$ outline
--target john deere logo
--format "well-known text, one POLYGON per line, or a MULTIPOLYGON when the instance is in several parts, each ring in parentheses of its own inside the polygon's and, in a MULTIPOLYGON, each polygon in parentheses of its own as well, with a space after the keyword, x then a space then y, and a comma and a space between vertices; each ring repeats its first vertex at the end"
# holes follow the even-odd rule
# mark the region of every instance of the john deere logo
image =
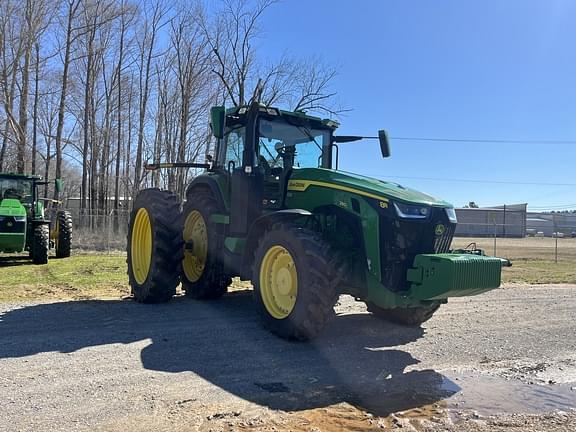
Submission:
POLYGON ((444 234, 445 230, 445 226, 441 224, 437 224, 435 228, 435 232, 436 236, 440 236, 444 234))

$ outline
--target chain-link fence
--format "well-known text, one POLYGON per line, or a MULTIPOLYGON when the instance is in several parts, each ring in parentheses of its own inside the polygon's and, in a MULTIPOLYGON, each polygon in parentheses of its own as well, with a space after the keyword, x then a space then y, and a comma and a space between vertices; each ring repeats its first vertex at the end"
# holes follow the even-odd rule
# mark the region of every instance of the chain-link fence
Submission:
POLYGON ((91 251, 103 251, 112 252, 125 251, 128 230, 129 214, 127 210, 105 212, 95 211, 87 212, 71 211, 73 219, 74 234, 73 235, 73 248, 78 250, 91 251))
POLYGON ((464 248, 470 245, 485 250, 487 254, 513 259, 538 260, 554 262, 563 261, 576 261, 576 238, 572 238, 572 231, 563 227, 551 227, 546 233, 542 231, 526 232, 520 233, 514 225, 504 226, 500 224, 466 224, 458 223, 459 228, 452 244, 452 248, 464 248), (482 233, 479 235, 462 235, 462 232, 482 233), (516 232, 518 231, 518 235, 511 235, 516 232))

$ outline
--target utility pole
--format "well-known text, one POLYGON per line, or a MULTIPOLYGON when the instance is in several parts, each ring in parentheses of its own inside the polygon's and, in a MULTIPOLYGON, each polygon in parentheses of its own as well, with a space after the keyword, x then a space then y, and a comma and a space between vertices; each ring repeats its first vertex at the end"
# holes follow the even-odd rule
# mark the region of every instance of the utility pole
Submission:
POLYGON ((506 238, 506 204, 504 204, 503 207, 503 238, 506 238))

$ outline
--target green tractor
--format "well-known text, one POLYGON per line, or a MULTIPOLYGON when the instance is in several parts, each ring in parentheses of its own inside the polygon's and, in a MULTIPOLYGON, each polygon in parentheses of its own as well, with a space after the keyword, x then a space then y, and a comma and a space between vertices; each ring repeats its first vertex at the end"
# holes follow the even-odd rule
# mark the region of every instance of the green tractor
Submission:
MULTIPOLYGON (((142 190, 135 200, 130 220, 127 248, 129 281, 135 301, 149 303, 169 301, 180 282, 186 295, 198 300, 215 299, 226 293, 233 277, 253 281, 255 305, 266 327, 283 338, 305 340, 315 337, 334 314, 334 306, 340 294, 349 294, 366 304, 370 312, 384 319, 407 325, 418 325, 427 320, 449 297, 475 295, 499 287, 504 260, 487 256, 480 250, 451 251, 450 247, 457 221, 453 205, 397 184, 338 170, 338 144, 358 140, 364 137, 335 135, 338 123, 297 112, 288 112, 254 103, 249 106, 226 110, 222 107, 211 108, 211 127, 217 142, 215 155, 207 158, 209 164, 181 163, 156 163, 145 166, 149 170, 184 167, 206 168, 188 186, 183 204, 171 191, 152 189, 142 190)), ((390 156, 386 133, 380 130, 379 137, 382 156, 390 156)))
MULTIPOLYGON (((38 176, 22 174, 2 173, 0 177, 0 252, 9 253, 19 253, 27 250, 34 264, 46 264, 48 260, 49 248, 55 248, 56 258, 65 258, 70 256, 72 230, 72 218, 68 211, 56 210, 53 223, 46 217, 44 204, 38 193, 38 187, 49 184, 38 176)), ((59 192, 62 188, 62 180, 55 180, 55 187, 59 192)))

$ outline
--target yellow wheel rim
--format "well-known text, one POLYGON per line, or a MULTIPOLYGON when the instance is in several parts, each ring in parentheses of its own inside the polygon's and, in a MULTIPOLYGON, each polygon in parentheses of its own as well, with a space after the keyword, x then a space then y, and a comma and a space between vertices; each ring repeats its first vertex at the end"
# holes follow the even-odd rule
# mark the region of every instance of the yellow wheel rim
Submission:
POLYGON ((138 284, 143 284, 148 277, 152 255, 152 228, 149 216, 146 209, 140 208, 137 213, 132 227, 131 248, 131 259, 133 276, 138 284))
POLYGON ((295 305, 297 296, 298 286, 297 272, 294 260, 290 253, 284 247, 276 245, 271 247, 266 253, 261 263, 259 279, 261 296, 264 304, 268 312, 276 319, 284 319, 291 313, 295 305))
POLYGON ((193 210, 187 216, 184 224, 183 239, 185 243, 184 254, 184 258, 182 264, 184 273, 187 279, 191 282, 195 282, 199 280, 204 270, 206 264, 208 252, 208 241, 206 224, 202 215, 199 211, 193 210))

